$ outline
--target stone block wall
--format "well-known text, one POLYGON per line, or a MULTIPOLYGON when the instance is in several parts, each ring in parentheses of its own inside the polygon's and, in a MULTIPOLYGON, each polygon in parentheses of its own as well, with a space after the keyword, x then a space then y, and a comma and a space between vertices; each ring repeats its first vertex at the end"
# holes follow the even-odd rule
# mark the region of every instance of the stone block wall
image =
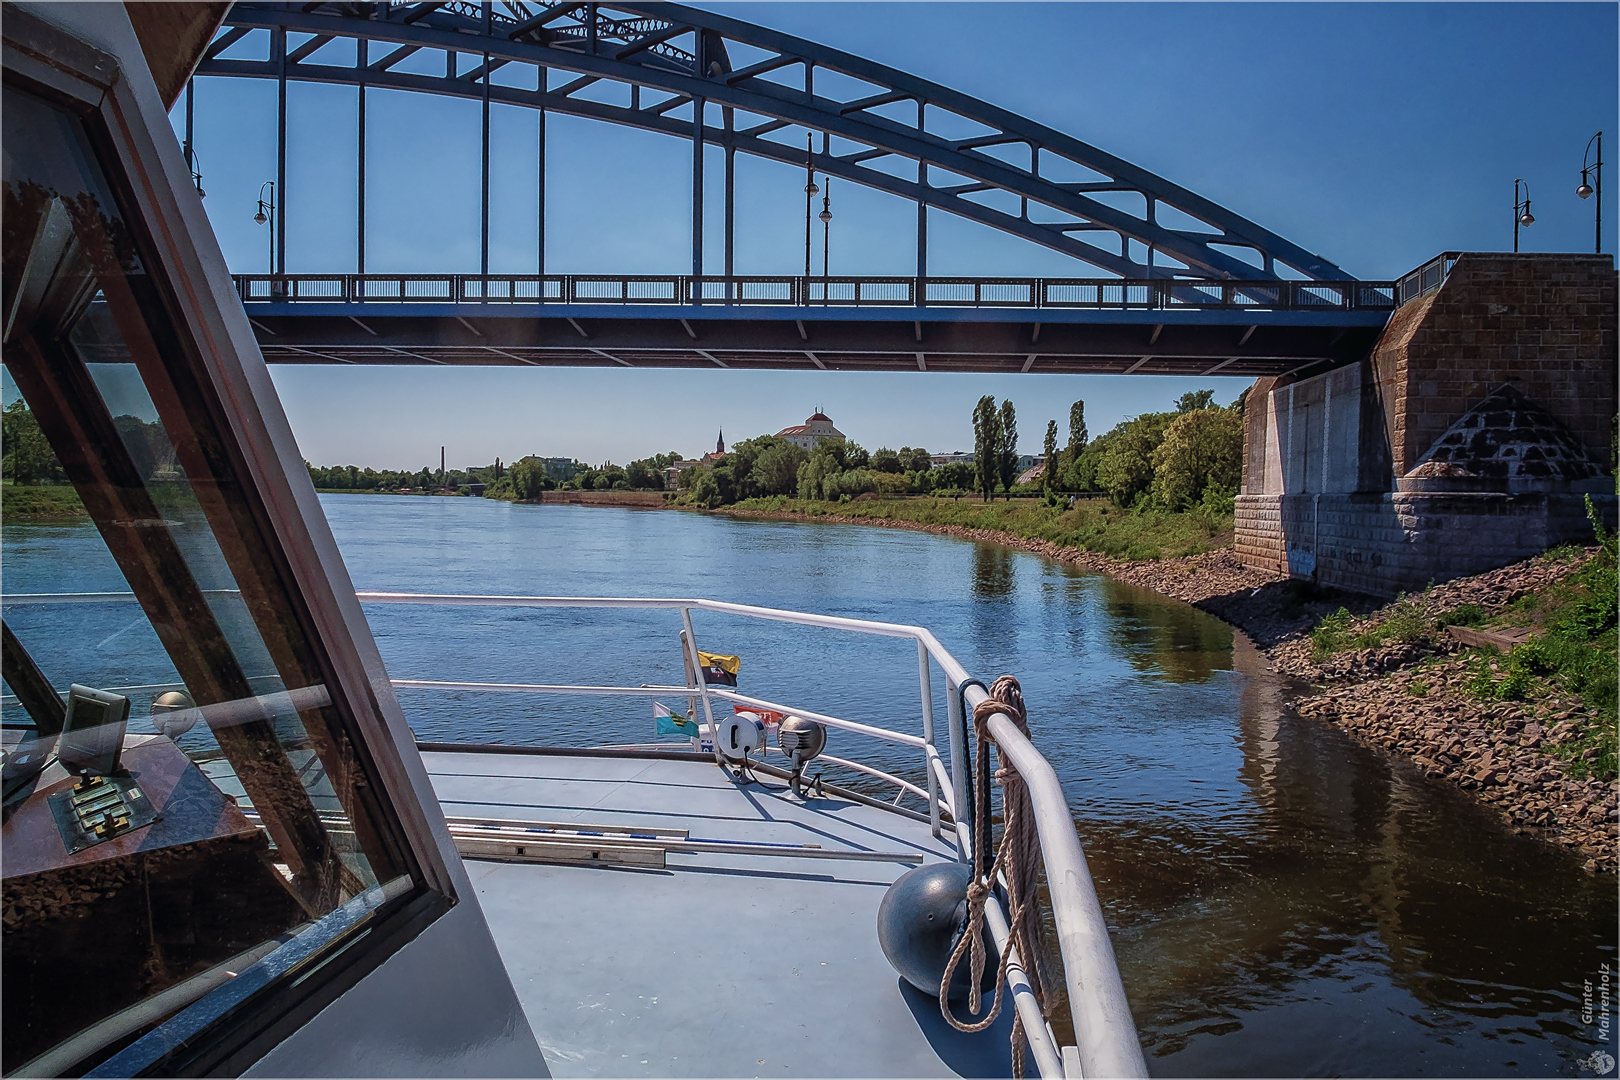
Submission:
POLYGON ((1610 462, 1611 425, 1616 411, 1618 348, 1616 320, 1616 279, 1612 255, 1465 253, 1458 258, 1439 291, 1407 304, 1395 313, 1370 359, 1386 418, 1394 474, 1405 475, 1439 436, 1492 390, 1508 381, 1568 426, 1586 447, 1590 459, 1606 468, 1610 462))
MULTIPOLYGON (((1593 534, 1582 496, 1564 493, 1512 495, 1489 493, 1388 493, 1240 496, 1236 501, 1236 555, 1246 564, 1335 587, 1384 597, 1516 562, 1563 543, 1591 543, 1593 534)), ((1611 529, 1617 512, 1615 495, 1592 497, 1611 529)))
MULTIPOLYGON (((1440 289, 1395 311, 1368 361, 1305 379, 1259 379, 1246 408, 1242 489, 1236 503, 1235 554, 1247 565, 1385 597, 1518 561, 1560 543, 1591 543, 1582 490, 1614 491, 1600 479, 1514 494, 1506 490, 1434 490, 1413 485, 1406 476, 1438 439, 1505 382, 1564 425, 1591 461, 1607 471, 1620 368, 1617 357, 1616 278, 1611 256, 1465 254, 1458 258, 1440 289)), ((1613 528, 1616 496, 1602 493, 1593 498, 1613 528)))

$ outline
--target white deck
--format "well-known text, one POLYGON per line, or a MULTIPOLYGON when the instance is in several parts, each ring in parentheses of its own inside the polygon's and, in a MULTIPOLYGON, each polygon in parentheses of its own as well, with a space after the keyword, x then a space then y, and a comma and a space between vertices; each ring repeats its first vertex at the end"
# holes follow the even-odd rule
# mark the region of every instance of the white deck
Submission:
MULTIPOLYGON (((979 1035, 963 1035, 946 1026, 934 999, 902 984, 883 956, 876 937, 876 913, 887 886, 909 867, 898 863, 670 852, 664 871, 466 861, 504 962, 554 1076, 1009 1076, 1009 1016, 979 1035)), ((829 796, 798 803, 770 776, 764 786, 736 786, 712 763, 601 757, 433 752, 423 755, 446 814, 601 825, 652 825, 689 829, 692 838, 819 845, 823 848, 922 853, 929 861, 954 859, 954 847, 931 836, 928 824, 829 796)))

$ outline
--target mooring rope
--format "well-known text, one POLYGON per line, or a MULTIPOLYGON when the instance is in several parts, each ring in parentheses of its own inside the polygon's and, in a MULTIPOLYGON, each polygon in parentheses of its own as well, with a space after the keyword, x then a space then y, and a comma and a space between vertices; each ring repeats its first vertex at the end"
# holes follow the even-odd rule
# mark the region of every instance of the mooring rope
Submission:
MULTIPOLYGON (((989 836, 989 799, 981 798, 975 808, 973 874, 968 890, 968 925, 949 958, 940 986, 939 1002, 944 1017, 955 1029, 969 1033, 985 1030, 998 1018, 1012 949, 1016 948, 1030 986, 1045 1015, 1044 936, 1035 892, 1041 852, 1027 784, 998 748, 999 767, 994 775, 1001 787, 1004 824, 1002 840, 990 867, 982 866, 988 846, 979 840, 989 836), (991 1009, 983 1019, 970 1023, 957 1020, 948 1004, 949 987, 955 971, 965 952, 970 960, 969 1010, 977 1017, 982 1001, 980 985, 984 968, 983 922, 986 903, 1000 870, 1007 883, 1009 947, 1002 952, 991 1009)), ((985 779, 989 770, 989 717, 998 713, 1008 715, 1024 735, 1028 735, 1026 708, 1017 679, 1002 675, 991 687, 988 698, 974 709, 973 717, 977 739, 976 778, 985 779)), ((1011 1045, 1013 1077, 1022 1080, 1026 1039, 1021 1017, 1014 1011, 1011 1045)))

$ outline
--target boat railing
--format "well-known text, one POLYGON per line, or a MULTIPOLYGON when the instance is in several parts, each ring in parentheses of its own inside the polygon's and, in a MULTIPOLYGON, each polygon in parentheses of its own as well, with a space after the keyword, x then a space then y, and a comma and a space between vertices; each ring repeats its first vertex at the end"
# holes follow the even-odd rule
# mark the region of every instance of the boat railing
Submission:
MULTIPOLYGON (((717 731, 714 710, 717 703, 796 715, 835 728, 916 749, 922 755, 926 787, 871 766, 822 754, 821 759, 888 782, 927 801, 929 826, 938 838, 948 817, 959 859, 971 861, 973 844, 968 798, 969 777, 967 719, 990 695, 926 627, 809 613, 704 599, 555 597, 435 594, 360 591, 356 595, 363 604, 578 609, 665 610, 679 613, 688 680, 685 685, 608 686, 393 679, 396 688, 546 695, 691 698, 700 702, 711 733, 717 731), (902 731, 791 706, 705 682, 691 615, 697 611, 915 641, 917 652, 921 733, 902 731), (946 683, 946 758, 938 750, 930 660, 943 672, 946 683)), ((1041 1076, 1146 1076, 1146 1070, 1099 901, 1062 787, 1050 764, 1006 714, 991 714, 986 725, 1000 752, 1022 775, 1030 791, 1076 1044, 1062 1047, 1042 1014, 1010 938, 1006 916, 992 896, 985 919, 998 950, 1010 951, 1008 986, 1041 1076)), ((129 593, 7 595, 4 604, 133 602, 129 593)))

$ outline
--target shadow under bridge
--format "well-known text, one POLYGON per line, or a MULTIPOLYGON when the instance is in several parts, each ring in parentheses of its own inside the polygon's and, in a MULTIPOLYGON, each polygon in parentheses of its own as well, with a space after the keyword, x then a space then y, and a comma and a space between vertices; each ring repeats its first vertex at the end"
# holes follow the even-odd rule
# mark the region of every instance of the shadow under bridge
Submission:
POLYGON ((236 285, 268 363, 688 367, 1271 376, 1354 363, 1367 355, 1395 305, 1395 283, 1374 282, 758 277, 750 278, 571 275, 237 275, 236 285))

